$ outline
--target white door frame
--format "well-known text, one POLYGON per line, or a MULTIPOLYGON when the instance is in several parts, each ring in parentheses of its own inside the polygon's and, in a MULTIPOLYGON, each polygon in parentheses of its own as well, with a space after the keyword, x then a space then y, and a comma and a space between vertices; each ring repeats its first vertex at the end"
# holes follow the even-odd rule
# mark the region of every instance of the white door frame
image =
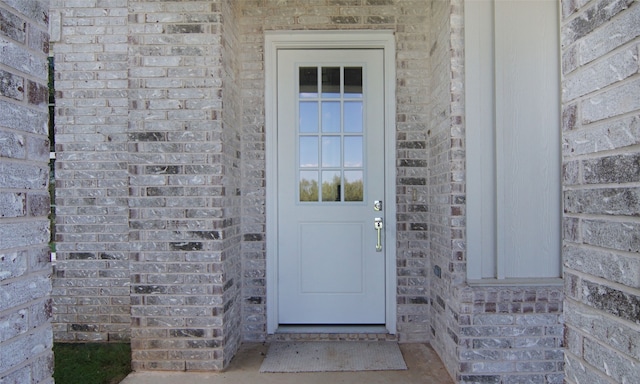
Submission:
POLYGON ((386 258, 385 262, 386 286, 385 298, 387 331, 392 334, 396 334, 396 288, 397 284, 396 267, 396 178, 395 113, 395 40, 393 31, 281 31, 265 32, 265 104, 266 158, 266 287, 267 334, 274 334, 279 326, 278 313, 278 246, 277 242, 278 220, 278 206, 277 199, 278 187, 277 154, 277 53, 278 49, 382 49, 383 53, 385 80, 384 84, 385 94, 385 204, 385 248, 386 258))

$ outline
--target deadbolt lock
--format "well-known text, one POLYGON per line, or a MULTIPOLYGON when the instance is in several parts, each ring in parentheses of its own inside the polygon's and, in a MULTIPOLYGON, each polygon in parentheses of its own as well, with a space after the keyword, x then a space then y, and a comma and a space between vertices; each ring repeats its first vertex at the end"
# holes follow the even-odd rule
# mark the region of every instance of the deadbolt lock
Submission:
POLYGON ((381 211, 382 209, 382 201, 380 200, 375 200, 374 203, 374 211, 381 211))

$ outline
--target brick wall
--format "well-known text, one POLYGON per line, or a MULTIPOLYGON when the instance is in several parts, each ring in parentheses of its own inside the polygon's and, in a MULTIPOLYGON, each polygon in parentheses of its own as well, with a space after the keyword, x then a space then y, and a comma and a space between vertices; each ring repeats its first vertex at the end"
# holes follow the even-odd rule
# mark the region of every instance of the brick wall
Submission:
MULTIPOLYGON (((417 0, 336 2, 319 5, 292 1, 285 6, 269 2, 200 2, 114 1, 97 9, 94 3, 56 1, 53 13, 60 25, 55 45, 57 78, 58 150, 59 259, 55 284, 56 339, 71 341, 94 340, 127 340, 130 336, 129 321, 134 321, 133 339, 152 334, 147 321, 151 316, 169 316, 169 303, 159 299, 160 284, 189 291, 178 284, 207 276, 224 276, 226 289, 242 283, 242 335, 247 340, 266 339, 264 196, 265 179, 263 30, 271 29, 395 29, 398 49, 397 117, 398 167, 398 329, 402 340, 428 340, 428 307, 426 214, 426 174, 427 64, 427 3, 417 0), (194 275, 166 268, 187 267, 187 261, 193 261, 194 275), (133 317, 129 317, 129 281, 132 285, 133 317), (241 242, 243 256, 241 263, 232 256, 241 242), (241 177, 236 165, 242 162, 241 177)), ((150 356, 134 343, 134 356, 150 356)), ((239 311, 230 298, 225 300, 230 311, 239 311)), ((157 337, 164 337, 167 330, 157 330, 157 337)))
POLYGON ((113 341, 128 340, 130 332, 129 287, 129 231, 127 142, 128 110, 127 0, 111 0, 108 7, 96 8, 96 1, 83 2, 60 0, 51 2, 51 25, 55 67, 56 113, 56 242, 57 260, 53 290, 55 339, 62 341, 113 341))
POLYGON ((49 261, 49 206, 48 183, 49 175, 48 106, 48 1, 21 2, 17 1, 0 1, 0 121, 0 383, 53 383, 52 375, 53 369, 51 314, 51 267, 49 261))
POLYGON ((640 4, 635 1, 567 1, 562 2, 563 141, 564 199, 564 229, 565 313, 566 379, 568 383, 626 383, 637 381, 640 374, 640 256, 640 243, 637 235, 640 228, 638 197, 640 182, 640 78, 639 74, 640 20, 640 4))
MULTIPOLYGON (((241 340, 266 340, 265 222, 264 31, 294 29, 387 29, 395 31, 397 50, 397 279, 398 340, 406 341, 430 340, 452 375, 460 382, 562 382, 563 345, 567 345, 567 380, 585 382, 585 377, 624 382, 627 372, 637 368, 638 268, 636 228, 638 84, 638 3, 630 1, 563 1, 563 99, 566 301, 561 286, 470 286, 466 284, 463 0, 318 0, 248 1, 55 0, 53 15, 57 72, 59 254, 54 291, 57 339, 73 341, 132 339, 135 369, 207 370, 224 368, 241 340), (568 322, 562 339, 563 306, 568 322)), ((7 97, 15 104, 24 104, 8 86, 7 97)))

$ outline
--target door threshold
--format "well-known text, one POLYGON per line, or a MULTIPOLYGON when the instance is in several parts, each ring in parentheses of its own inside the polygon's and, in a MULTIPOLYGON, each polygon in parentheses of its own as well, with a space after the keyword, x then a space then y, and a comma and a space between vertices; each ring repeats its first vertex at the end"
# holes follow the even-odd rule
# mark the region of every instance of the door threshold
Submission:
POLYGON ((383 325, 281 325, 276 329, 276 334, 297 334, 301 333, 314 334, 388 334, 387 328, 383 325))

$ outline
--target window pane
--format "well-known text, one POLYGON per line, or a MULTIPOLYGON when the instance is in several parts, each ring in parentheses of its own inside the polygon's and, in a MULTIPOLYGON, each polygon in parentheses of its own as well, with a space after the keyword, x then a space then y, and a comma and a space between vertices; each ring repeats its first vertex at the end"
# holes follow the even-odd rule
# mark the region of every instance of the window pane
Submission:
POLYGON ((362 98, 362 67, 345 67, 344 70, 344 94, 345 98, 362 98))
POLYGON ((322 132, 340 132, 340 125, 341 121, 340 110, 340 102, 335 102, 322 102, 322 132))
POLYGON ((339 136, 326 136, 322 138, 322 167, 340 167, 341 161, 341 141, 339 136))
POLYGON ((322 171, 322 201, 341 201, 341 182, 340 171, 322 171))
POLYGON ((322 67, 322 97, 340 97, 340 67, 322 67))
POLYGON ((363 201, 363 171, 344 171, 344 201, 363 201))
POLYGON ((299 131, 305 133, 318 132, 318 106, 317 102, 313 101, 314 102, 299 102, 299 114, 300 112, 299 121, 299 131))
POLYGON ((350 102, 344 102, 344 131, 358 133, 363 131, 363 105, 361 101, 354 101, 350 102))
POLYGON ((299 186, 300 190, 300 201, 303 202, 318 202, 318 171, 300 171, 300 182, 299 186))
POLYGON ((299 155, 300 167, 304 168, 307 167, 318 167, 319 163, 318 158, 319 160, 318 139, 316 136, 308 137, 302 136, 300 139, 299 155))
POLYGON ((362 136, 348 136, 344 138, 344 167, 363 167, 363 141, 362 136))
POLYGON ((299 67, 299 89, 300 97, 318 97, 318 69, 315 67, 299 67))

